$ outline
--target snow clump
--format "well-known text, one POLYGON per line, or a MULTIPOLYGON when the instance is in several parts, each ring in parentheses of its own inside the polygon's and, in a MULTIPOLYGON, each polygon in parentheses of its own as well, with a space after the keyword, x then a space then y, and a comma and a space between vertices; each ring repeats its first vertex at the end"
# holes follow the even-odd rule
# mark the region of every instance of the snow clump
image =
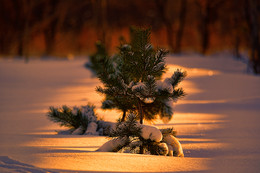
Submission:
POLYGON ((169 149, 168 154, 169 156, 184 157, 184 155, 182 147, 180 143, 177 139, 177 138, 172 135, 169 134, 164 136, 162 141, 166 143, 168 147, 168 151, 169 149))
POLYGON ((157 127, 153 126, 145 125, 141 125, 142 129, 141 131, 141 135, 144 139, 148 140, 149 138, 151 141, 160 142, 162 140, 162 136, 163 137, 161 132, 157 127))

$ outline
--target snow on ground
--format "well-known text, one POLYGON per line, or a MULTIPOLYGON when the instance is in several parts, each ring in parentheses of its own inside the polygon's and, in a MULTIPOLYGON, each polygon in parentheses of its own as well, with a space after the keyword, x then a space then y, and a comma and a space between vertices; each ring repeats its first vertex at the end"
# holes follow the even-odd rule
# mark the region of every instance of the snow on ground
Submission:
POLYGON ((164 77, 168 77, 177 68, 182 68, 188 72, 188 76, 181 85, 187 93, 186 97, 175 104, 175 116, 168 124, 164 124, 159 120, 154 122, 158 128, 173 127, 178 131, 177 136, 181 143, 185 154, 184 158, 116 153, 93 152, 109 139, 104 137, 94 136, 64 135, 56 135, 55 130, 63 129, 49 121, 45 115, 49 106, 60 106, 64 104, 71 106, 78 105, 84 105, 89 102, 96 105, 98 114, 106 120, 115 121, 122 113, 115 111, 103 111, 99 109, 102 97, 94 91, 96 86, 100 84, 98 80, 92 77, 91 73, 83 67, 86 59, 76 59, 72 61, 62 60, 31 60, 27 63, 21 60, 6 60, 0 59, 0 172, 187 172, 191 173, 204 172, 259 172, 260 168, 260 133, 260 116, 260 77, 252 75, 246 73, 246 65, 225 55, 221 55, 213 57, 188 56, 172 56, 167 58, 168 72, 164 77))

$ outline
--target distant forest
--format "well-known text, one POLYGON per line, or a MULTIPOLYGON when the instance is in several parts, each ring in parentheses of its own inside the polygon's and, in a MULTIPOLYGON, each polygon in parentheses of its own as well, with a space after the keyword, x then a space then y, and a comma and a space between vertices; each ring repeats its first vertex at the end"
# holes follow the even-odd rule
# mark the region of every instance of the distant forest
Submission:
POLYGON ((110 53, 113 53, 120 42, 129 38, 129 26, 151 27, 152 31, 152 41, 153 45, 163 47, 168 49, 174 53, 180 53, 186 51, 198 52, 203 54, 207 54, 225 50, 231 50, 236 57, 240 57, 240 51, 248 51, 252 61, 260 61, 260 46, 259 35, 260 19, 259 15, 260 11, 260 0, 0 0, 0 55, 37 56, 44 56, 51 55, 55 56, 80 55, 87 55, 95 51, 95 43, 98 39, 105 44, 110 53))

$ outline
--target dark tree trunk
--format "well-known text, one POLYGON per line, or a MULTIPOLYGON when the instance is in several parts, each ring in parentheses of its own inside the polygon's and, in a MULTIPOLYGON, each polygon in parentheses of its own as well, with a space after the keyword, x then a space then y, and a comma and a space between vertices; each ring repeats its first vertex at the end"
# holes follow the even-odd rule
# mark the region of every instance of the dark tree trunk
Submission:
POLYGON ((12 2, 15 12, 15 18, 17 22, 15 24, 16 33, 17 45, 17 52, 18 56, 23 56, 24 52, 24 39, 25 21, 25 9, 23 2, 25 1, 18 1, 12 0, 12 2))
POLYGON ((45 45, 46 45, 45 51, 46 55, 48 55, 52 53, 54 49, 55 45, 55 40, 57 25, 57 19, 53 20, 49 25, 49 27, 44 30, 45 45))
POLYGON ((210 4, 209 0, 205 0, 205 3, 201 3, 200 1, 196 1, 198 7, 200 12, 199 15, 199 24, 198 28, 200 36, 200 40, 201 52, 203 54, 205 54, 209 46, 209 21, 210 15, 209 17, 210 4))
POLYGON ((251 50, 251 55, 250 60, 252 64, 253 71, 257 74, 260 73, 260 51, 259 32, 259 22, 258 16, 259 16, 257 7, 257 0, 246 0, 245 3, 245 10, 246 18, 249 30, 250 30, 250 34, 251 50))
MULTIPOLYGON (((235 31, 234 36, 235 34, 234 39, 234 48, 233 53, 235 58, 236 57, 238 59, 242 58, 241 57, 240 52, 240 46, 241 42, 240 35, 240 27, 239 14, 241 12, 240 10, 236 10, 234 13, 234 20, 233 18, 234 23, 233 28, 234 26, 234 33, 235 31)), ((239 5, 241 5, 234 0, 232 4, 234 5, 232 7, 235 9, 239 9, 239 5)))
POLYGON ((110 42, 111 38, 109 34, 109 29, 107 21, 107 14, 109 10, 110 7, 108 2, 106 1, 108 0, 99 0, 95 1, 96 21, 97 35, 99 40, 104 44, 107 50, 109 50, 111 46, 110 42))
POLYGON ((172 23, 167 17, 165 13, 166 12, 167 2, 169 1, 165 0, 155 0, 156 5, 158 13, 163 24, 165 25, 167 34, 167 39, 168 45, 173 52, 174 47, 173 38, 173 30, 172 23))
POLYGON ((201 49, 202 47, 201 53, 204 54, 206 53, 209 47, 209 38, 210 40, 209 36, 210 38, 209 29, 209 20, 207 14, 205 17, 204 15, 202 19, 201 34, 201 49))
POLYGON ((19 35, 18 39, 18 43, 17 52, 18 56, 23 56, 24 54, 24 41, 22 33, 20 34, 19 35))
POLYGON ((236 33, 234 47, 234 56, 239 59, 241 58, 240 51, 239 52, 240 46, 240 38, 238 34, 239 33, 236 33))
POLYGON ((28 46, 30 39, 29 22, 31 7, 31 3, 29 2, 28 1, 27 8, 24 7, 25 18, 24 19, 24 25, 23 23, 22 28, 19 35, 20 35, 19 39, 18 40, 18 55, 20 56, 24 56, 26 62, 27 60, 28 62, 28 46))
POLYGON ((212 1, 210 0, 207 0, 203 1, 196 1, 198 6, 199 6, 200 12, 200 23, 199 30, 201 38, 201 53, 204 54, 207 52, 210 45, 210 24, 214 23, 216 21, 218 14, 218 10, 225 2, 225 0, 216 0, 212 1))
POLYGON ((172 51, 173 51, 174 44, 173 43, 173 28, 171 22, 165 22, 165 24, 167 32, 167 41, 169 46, 172 51))
POLYGON ((209 15, 210 11, 210 4, 209 0, 206 0, 206 3, 204 7, 200 7, 201 9, 201 24, 200 28, 201 38, 201 53, 204 54, 206 53, 209 47, 209 40, 210 35, 209 31, 210 17, 209 15))
POLYGON ((47 12, 45 13, 47 13, 45 17, 49 18, 50 20, 48 24, 43 31, 44 36, 45 40, 45 54, 48 55, 52 53, 54 49, 55 45, 55 38, 57 30, 58 22, 58 17, 56 13, 57 8, 59 1, 55 0, 56 1, 49 1, 48 5, 47 12))
POLYGON ((182 39, 185 26, 186 11, 187 7, 187 1, 185 0, 181 0, 181 8, 179 18, 179 26, 176 37, 176 46, 175 51, 176 53, 180 53, 181 51, 181 43, 182 39))

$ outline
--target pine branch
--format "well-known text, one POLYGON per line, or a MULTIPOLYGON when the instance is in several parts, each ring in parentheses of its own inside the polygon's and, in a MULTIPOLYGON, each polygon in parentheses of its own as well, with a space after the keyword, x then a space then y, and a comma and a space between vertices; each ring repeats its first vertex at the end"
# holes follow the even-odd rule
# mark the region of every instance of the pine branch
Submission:
POLYGON ((102 102, 102 104, 101 108, 104 109, 111 109, 116 108, 116 104, 111 100, 106 100, 102 102))
POLYGON ((165 123, 170 121, 173 115, 173 105, 172 101, 166 101, 164 104, 163 103, 160 111, 160 115, 159 113, 161 120, 162 118, 163 122, 165 122, 165 123))
POLYGON ((153 96, 156 91, 156 81, 154 76, 150 75, 148 75, 146 81, 144 81, 145 86, 145 90, 147 97, 153 96))
POLYGON ((50 107, 49 110, 47 114, 48 118, 52 121, 58 123, 62 126, 68 127, 71 128, 78 128, 80 125, 79 120, 79 116, 77 116, 78 114, 76 116, 72 114, 72 109, 71 109, 65 105, 61 107, 63 108, 58 108, 50 107))
POLYGON ((170 97, 175 101, 179 98, 184 97, 186 94, 183 90, 182 88, 177 88, 179 89, 175 89, 171 95, 170 97))
POLYGON ((172 78, 167 78, 168 81, 170 81, 168 82, 172 84, 173 88, 177 87, 177 86, 187 75, 187 73, 185 72, 183 72, 179 69, 177 69, 171 77, 172 78))
POLYGON ((52 121, 60 124, 60 126, 63 126, 76 129, 80 127, 84 128, 82 129, 85 130, 86 130, 89 122, 95 122, 97 121, 97 117, 94 111, 94 106, 89 105, 85 106, 80 107, 82 108, 74 107, 73 109, 65 105, 60 108, 50 107, 48 112, 47 114, 48 118, 52 121))

